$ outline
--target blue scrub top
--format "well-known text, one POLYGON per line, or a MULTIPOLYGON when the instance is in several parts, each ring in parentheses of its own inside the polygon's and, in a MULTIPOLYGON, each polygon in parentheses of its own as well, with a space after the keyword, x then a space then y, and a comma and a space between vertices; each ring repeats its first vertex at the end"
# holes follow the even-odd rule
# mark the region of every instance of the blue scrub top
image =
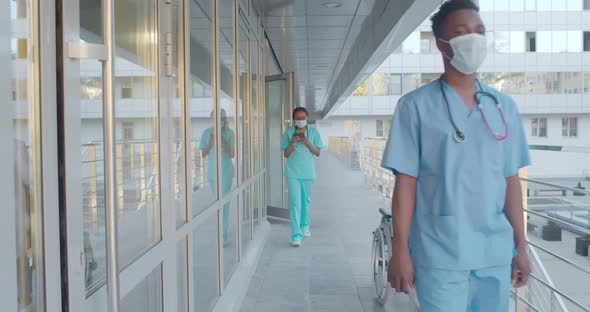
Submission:
MULTIPOLYGON (((284 171, 285 177, 291 178, 313 180, 316 178, 316 172, 314 158, 313 154, 302 141, 294 144, 292 154, 287 158, 284 171)), ((322 141, 319 131, 314 127, 308 126, 304 134, 315 148, 322 149, 325 147, 322 141)), ((285 132, 282 138, 281 145, 281 149, 284 150, 288 147, 293 135, 296 131, 295 127, 289 127, 285 132)))
MULTIPOLYGON (((488 130, 476 105, 470 112, 457 92, 443 82, 443 87, 448 99, 451 112, 459 129, 465 133, 465 142, 460 144, 453 140, 454 131, 440 87, 438 79, 400 98, 393 117, 389 137, 382 161, 382 167, 417 178, 416 200, 409 240, 410 252, 415 265, 431 268, 451 270, 470 270, 487 267, 510 264, 514 253, 513 230, 503 211, 506 189, 506 178, 518 174, 519 169, 530 165, 528 146, 517 107, 510 97, 483 84, 479 84, 483 90, 496 96, 503 108, 509 130, 508 138, 499 142, 488 130)), ((484 113, 494 131, 504 135, 503 123, 493 100, 484 96, 481 100, 484 113)))
MULTIPOLYGON (((234 168, 232 159, 222 147, 221 163, 222 181, 232 181, 234 174, 234 168)), ((207 179, 210 183, 216 181, 216 170, 215 166, 216 162, 216 148, 213 147, 207 157, 206 171, 207 179)), ((230 144, 232 149, 235 148, 234 135, 233 131, 227 127, 223 127, 221 132, 224 141, 230 144)), ((211 138, 212 128, 208 128, 202 133, 199 149, 202 150, 208 145, 211 138)))

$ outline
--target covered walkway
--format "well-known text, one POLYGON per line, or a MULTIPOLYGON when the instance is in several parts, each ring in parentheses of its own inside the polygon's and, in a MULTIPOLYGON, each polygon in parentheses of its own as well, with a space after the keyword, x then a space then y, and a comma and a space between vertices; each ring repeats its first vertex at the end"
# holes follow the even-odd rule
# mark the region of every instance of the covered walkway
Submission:
POLYGON ((396 311, 413 311, 411 301, 405 296, 396 297, 389 303, 396 302, 396 306, 381 307, 375 300, 370 267, 371 243, 371 235, 379 220, 378 208, 385 206, 380 195, 365 185, 362 173, 347 168, 333 155, 326 151, 317 162, 318 176, 312 196, 312 237, 305 240, 301 248, 290 247, 290 229, 288 224, 273 222, 271 233, 242 306, 242 312, 291 312, 302 312, 339 311, 343 312, 396 311))

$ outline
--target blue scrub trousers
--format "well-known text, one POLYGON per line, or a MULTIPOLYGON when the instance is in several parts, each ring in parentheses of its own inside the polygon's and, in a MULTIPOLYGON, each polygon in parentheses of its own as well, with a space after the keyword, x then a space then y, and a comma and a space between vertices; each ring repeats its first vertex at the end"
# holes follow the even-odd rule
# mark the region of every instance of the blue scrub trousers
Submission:
POLYGON ((502 266, 492 267, 468 271, 452 271, 417 267, 415 275, 416 288, 421 312, 509 312, 511 281, 511 265, 502 266))
POLYGON ((292 239, 301 238, 301 240, 304 236, 301 229, 304 228, 309 228, 310 224, 310 215, 309 211, 310 201, 311 187, 314 181, 310 179, 299 179, 286 177, 286 180, 289 198, 289 203, 292 235, 292 239))

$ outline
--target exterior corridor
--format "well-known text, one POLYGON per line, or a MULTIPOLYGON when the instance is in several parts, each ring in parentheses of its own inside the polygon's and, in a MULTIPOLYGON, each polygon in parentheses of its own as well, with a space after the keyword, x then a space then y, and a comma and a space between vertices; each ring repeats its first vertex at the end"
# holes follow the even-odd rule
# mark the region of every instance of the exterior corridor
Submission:
POLYGON ((271 233, 242 306, 242 312, 276 312, 319 312, 327 311, 352 312, 387 311, 413 311, 411 300, 404 296, 391 297, 387 308, 381 307, 375 299, 370 267, 372 230, 377 226, 380 219, 378 208, 385 206, 379 194, 365 185, 362 172, 348 169, 332 154, 325 152, 317 161, 318 178, 313 188, 311 209, 312 217, 312 237, 305 240, 300 248, 290 247, 290 229, 288 224, 273 222, 271 233), (396 302, 395 308, 391 305, 396 302))

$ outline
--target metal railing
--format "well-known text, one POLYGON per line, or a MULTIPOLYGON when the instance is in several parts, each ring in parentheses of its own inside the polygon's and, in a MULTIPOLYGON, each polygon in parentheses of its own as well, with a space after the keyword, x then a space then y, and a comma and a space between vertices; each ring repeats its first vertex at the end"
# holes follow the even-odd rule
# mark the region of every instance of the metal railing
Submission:
POLYGON ((355 138, 345 137, 329 137, 328 142, 328 150, 333 154, 340 160, 348 167, 352 169, 359 169, 359 139, 355 138))
MULTIPOLYGON (((590 235, 590 230, 583 227, 562 216, 565 209, 580 211, 590 211, 579 199, 581 194, 590 197, 590 192, 576 187, 566 186, 525 178, 522 184, 529 190, 528 194, 538 194, 530 191, 539 188, 556 190, 557 197, 544 197, 527 196, 525 204, 529 230, 529 234, 527 240, 532 272, 530 276, 528 285, 520 289, 512 289, 512 312, 590 312, 590 265, 586 266, 558 253, 553 246, 545 246, 539 242, 534 231, 539 225, 540 220, 549 221, 563 229, 567 235, 579 234, 584 235, 590 235), (579 280, 568 280, 560 284, 555 282, 551 277, 560 277, 564 271, 575 277, 579 280), (551 204, 562 210, 560 215, 552 214, 549 208, 551 204), (545 263, 551 263, 551 270, 547 269, 545 263), (582 288, 576 288, 574 283, 582 284, 582 288), (536 211, 536 207, 543 207, 541 211, 536 211), (579 294, 585 290, 588 294, 582 293, 583 299, 579 294)), ((360 151, 360 166, 365 178, 365 182, 381 193, 385 204, 389 206, 395 182, 395 176, 389 170, 383 169, 380 165, 387 138, 366 138, 362 140, 360 151)), ((587 200, 590 207, 590 199, 587 200)), ((590 214, 588 218, 590 223, 590 214)))

